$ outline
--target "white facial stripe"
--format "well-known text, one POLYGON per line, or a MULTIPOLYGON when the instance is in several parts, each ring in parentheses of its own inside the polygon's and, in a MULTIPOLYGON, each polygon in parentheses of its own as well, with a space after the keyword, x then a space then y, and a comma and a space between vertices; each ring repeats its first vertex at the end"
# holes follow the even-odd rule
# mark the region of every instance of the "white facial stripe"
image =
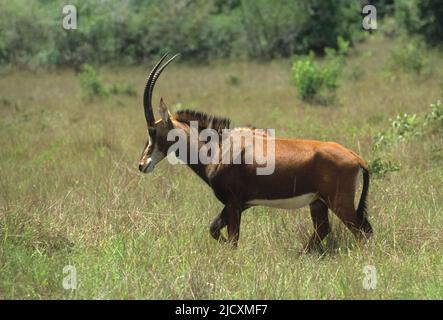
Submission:
POLYGON ((305 206, 311 203, 317 199, 317 194, 313 193, 306 194, 290 198, 282 199, 255 199, 247 202, 248 205, 261 205, 275 208, 290 209, 297 209, 305 206))
POLYGON ((149 141, 147 149, 150 147, 151 147, 152 143, 152 139, 150 135, 149 134, 149 129, 148 132, 149 141))
POLYGON ((158 150, 157 146, 155 146, 153 151, 151 155, 147 160, 147 165, 148 165, 146 173, 152 171, 158 162, 162 160, 165 156, 163 153, 158 150))
POLYGON ((161 154, 158 150, 158 148, 156 147, 154 147, 154 151, 152 153, 150 158, 149 158, 154 165, 160 160, 162 159, 161 154))

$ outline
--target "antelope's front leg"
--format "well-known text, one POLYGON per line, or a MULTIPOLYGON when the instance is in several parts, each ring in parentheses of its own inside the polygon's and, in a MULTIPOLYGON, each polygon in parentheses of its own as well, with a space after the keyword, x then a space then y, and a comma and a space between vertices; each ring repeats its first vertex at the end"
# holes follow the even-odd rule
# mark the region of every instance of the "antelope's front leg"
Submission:
POLYGON ((235 201, 231 201, 225 206, 226 212, 227 221, 228 235, 228 241, 235 247, 237 247, 240 233, 240 228, 241 216, 242 208, 240 204, 235 201))
POLYGON ((212 237, 220 242, 227 242, 226 238, 222 235, 221 236, 220 230, 224 228, 227 224, 227 219, 226 214, 227 210, 225 206, 221 213, 215 217, 215 218, 212 222, 210 228, 210 233, 212 237))

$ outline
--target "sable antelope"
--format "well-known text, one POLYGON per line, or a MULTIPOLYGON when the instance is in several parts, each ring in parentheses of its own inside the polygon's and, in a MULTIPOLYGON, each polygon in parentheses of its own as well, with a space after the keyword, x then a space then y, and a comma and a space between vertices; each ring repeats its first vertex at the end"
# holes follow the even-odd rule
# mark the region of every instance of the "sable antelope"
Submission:
MULTIPOLYGON (((336 143, 310 140, 276 138, 274 142, 275 156, 275 169, 271 175, 256 175, 256 164, 204 164, 199 162, 195 164, 187 163, 190 168, 211 187, 217 197, 225 206, 221 212, 211 223, 210 233, 215 240, 226 241, 219 231, 227 225, 228 241, 237 246, 239 237, 241 213, 249 207, 260 205, 288 209, 294 209, 309 205, 315 231, 303 249, 309 251, 318 245, 329 232, 328 209, 332 210, 349 229, 358 237, 371 237, 372 228, 367 218, 366 204, 369 184, 368 166, 363 159, 355 153, 336 143), (357 180, 360 170, 363 174, 363 183, 362 192, 357 209, 353 206, 357 180)), ((168 133, 173 129, 182 129, 190 145, 190 121, 197 121, 199 130, 210 128, 217 130, 228 129, 230 124, 228 119, 211 116, 203 113, 186 110, 171 115, 161 98, 159 112, 162 118, 155 121, 151 100, 155 83, 162 72, 177 56, 176 54, 161 66, 167 55, 166 53, 156 64, 149 75, 145 88, 143 102, 149 137, 142 154, 139 164, 139 170, 144 173, 151 172, 157 163, 167 156, 169 148, 174 142, 167 139, 168 133)), ((264 142, 269 144, 269 137, 262 135, 264 142)), ((201 148, 204 142, 199 142, 196 148, 201 148)), ((240 129, 230 129, 233 134, 240 129)))

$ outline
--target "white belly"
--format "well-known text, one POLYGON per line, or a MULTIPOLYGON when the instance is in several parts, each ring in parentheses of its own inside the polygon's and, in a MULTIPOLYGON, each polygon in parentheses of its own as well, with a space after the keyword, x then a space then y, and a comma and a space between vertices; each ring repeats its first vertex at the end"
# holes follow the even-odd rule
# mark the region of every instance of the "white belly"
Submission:
POLYGON ((277 208, 288 209, 297 209, 305 206, 311 203, 318 198, 316 193, 309 193, 295 197, 282 199, 257 199, 251 200, 246 203, 249 205, 255 205, 253 206, 259 205, 277 208))

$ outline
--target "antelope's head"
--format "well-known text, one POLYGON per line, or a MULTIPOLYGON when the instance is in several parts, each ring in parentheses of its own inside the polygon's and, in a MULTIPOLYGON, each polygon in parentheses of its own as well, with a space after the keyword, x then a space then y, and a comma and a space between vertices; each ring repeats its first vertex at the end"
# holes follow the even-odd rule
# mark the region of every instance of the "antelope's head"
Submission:
POLYGON ((158 163, 167 156, 168 147, 173 143, 167 140, 167 136, 169 131, 174 128, 171 117, 171 116, 162 98, 160 101, 159 113, 161 117, 158 121, 155 120, 152 107, 152 95, 155 84, 158 78, 167 65, 175 59, 178 55, 177 53, 160 67, 160 66, 167 56, 166 53, 157 63, 152 70, 148 77, 144 92, 143 105, 144 103, 144 112, 147 124, 147 128, 148 138, 144 148, 142 154, 139 164, 139 170, 144 173, 148 173, 152 171, 156 165, 158 163))

